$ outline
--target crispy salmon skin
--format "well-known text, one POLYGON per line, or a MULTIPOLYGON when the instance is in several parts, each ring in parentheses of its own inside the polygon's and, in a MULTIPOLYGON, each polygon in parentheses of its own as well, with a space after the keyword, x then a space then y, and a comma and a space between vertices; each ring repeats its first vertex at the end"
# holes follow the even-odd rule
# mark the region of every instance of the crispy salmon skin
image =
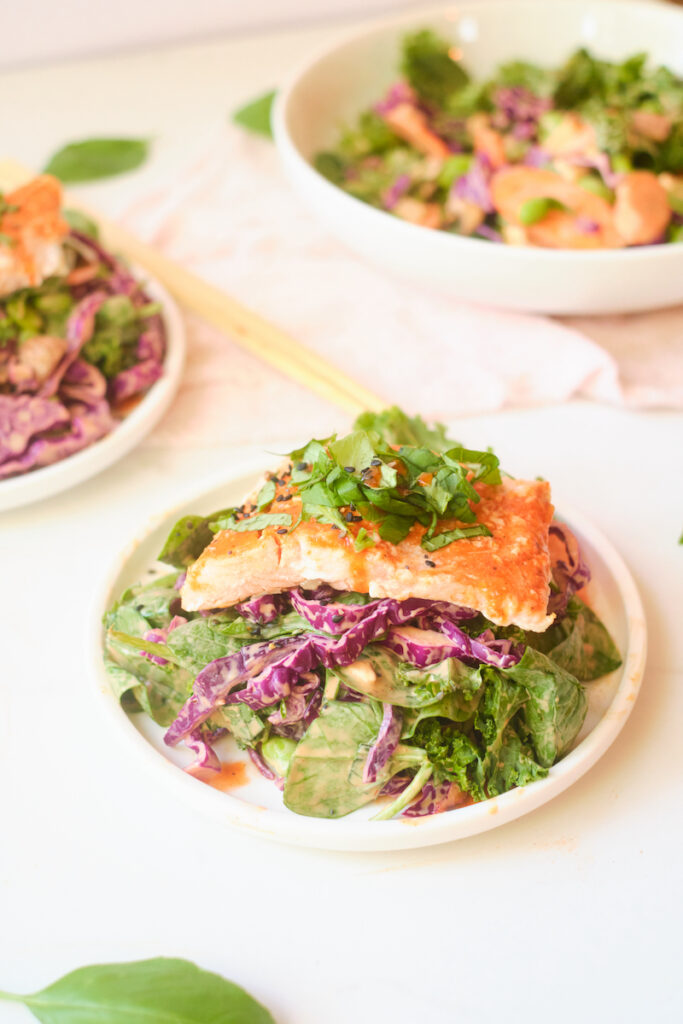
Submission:
MULTIPOLYGON (((312 520, 298 522, 302 503, 286 473, 281 475, 272 511, 291 514, 293 528, 268 526, 264 529, 248 531, 221 530, 189 569, 181 593, 183 606, 188 612, 227 607, 251 597, 324 582, 335 588, 402 600, 413 596, 446 601, 478 609, 497 625, 515 625, 536 631, 545 630, 554 617, 547 614, 550 574, 548 532, 553 512, 548 483, 504 478, 500 485, 475 484, 481 500, 473 506, 477 521, 489 527, 491 535, 460 539, 436 551, 427 551, 419 544, 426 529, 417 522, 398 545, 380 540, 373 546, 357 552, 353 539, 362 527, 372 533, 373 525, 357 518, 349 524, 350 535, 344 535, 338 527, 312 520)), ((254 505, 245 505, 245 519, 255 514, 254 505)), ((442 526, 447 530, 458 524, 448 520, 442 526)))

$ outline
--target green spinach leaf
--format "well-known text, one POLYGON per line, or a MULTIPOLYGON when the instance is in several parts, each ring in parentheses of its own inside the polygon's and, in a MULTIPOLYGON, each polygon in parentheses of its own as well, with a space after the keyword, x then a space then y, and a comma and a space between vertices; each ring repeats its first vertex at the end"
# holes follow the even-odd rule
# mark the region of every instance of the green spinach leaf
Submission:
POLYGON ((469 82, 469 75, 454 56, 450 43, 430 30, 425 29, 406 36, 403 43, 402 72, 421 98, 439 105, 445 105, 452 94, 458 91, 469 82))
POLYGON ((209 525, 212 522, 231 515, 234 509, 228 508, 213 513, 204 517, 197 515, 187 515, 178 520, 172 529, 158 557, 161 562, 181 568, 186 568, 194 562, 213 539, 214 534, 209 525))
POLYGON ((622 662, 619 652, 607 629, 595 613, 577 597, 570 601, 566 616, 543 633, 526 632, 525 638, 528 645, 545 654, 557 665, 582 682, 595 680, 615 670, 622 662))

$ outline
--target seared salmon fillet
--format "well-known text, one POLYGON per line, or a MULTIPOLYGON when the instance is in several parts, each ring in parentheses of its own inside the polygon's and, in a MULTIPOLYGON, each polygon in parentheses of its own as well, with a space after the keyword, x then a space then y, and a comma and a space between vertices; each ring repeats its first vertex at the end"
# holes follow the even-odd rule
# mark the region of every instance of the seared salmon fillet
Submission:
MULTIPOLYGON (((504 479, 500 485, 475 484, 482 501, 473 505, 477 521, 488 526, 492 535, 460 539, 429 553, 419 544, 426 529, 417 522, 399 544, 378 540, 375 546, 356 552, 352 538, 363 526, 371 533, 374 526, 357 518, 348 525, 352 536, 345 536, 338 527, 312 520, 298 522, 302 502, 284 476, 272 510, 292 515, 293 528, 268 526, 262 530, 245 531, 221 530, 189 569, 181 593, 183 607, 189 611, 225 608, 251 597, 298 587, 308 588, 323 582, 335 588, 401 600, 413 597, 441 600, 477 609, 498 625, 514 625, 541 632, 553 621, 547 613, 550 575, 548 533, 553 511, 547 482, 504 479)), ((254 514, 254 506, 245 506, 246 518, 254 514)), ((449 529, 459 524, 446 520, 442 528, 449 529)))
POLYGON ((65 269, 61 242, 70 229, 61 216, 62 190, 59 181, 50 175, 41 175, 19 188, 0 197, 0 232, 8 244, 0 245, 0 296, 8 295, 16 290, 40 284, 44 279, 65 269))

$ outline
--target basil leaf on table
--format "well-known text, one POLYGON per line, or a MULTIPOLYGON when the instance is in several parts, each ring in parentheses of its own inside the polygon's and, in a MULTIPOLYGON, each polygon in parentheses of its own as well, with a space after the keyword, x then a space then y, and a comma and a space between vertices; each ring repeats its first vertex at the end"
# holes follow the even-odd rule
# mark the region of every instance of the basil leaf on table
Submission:
POLYGON ((53 154, 44 169, 45 173, 52 174, 63 182, 70 183, 86 182, 111 177, 135 169, 146 161, 149 151, 149 141, 145 139, 117 138, 94 138, 71 143, 66 145, 53 154))
POLYGON ((188 961, 166 957, 125 963, 95 965, 81 968, 69 973, 40 992, 24 996, 0 992, 0 999, 23 1003, 42 1024, 120 1024, 138 1024, 145 1020, 159 1024, 236 1024, 275 1024, 269 1012, 240 987, 216 974, 202 969, 188 961))
POLYGON ((233 113, 233 121, 249 131, 272 139, 271 116, 272 107, 276 94, 276 90, 272 90, 245 105, 233 113))

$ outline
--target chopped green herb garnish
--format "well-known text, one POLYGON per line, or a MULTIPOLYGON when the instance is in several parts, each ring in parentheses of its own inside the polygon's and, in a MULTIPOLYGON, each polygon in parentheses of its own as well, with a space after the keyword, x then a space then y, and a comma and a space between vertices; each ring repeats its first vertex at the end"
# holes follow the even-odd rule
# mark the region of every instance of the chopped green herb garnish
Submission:
POLYGON ((233 515, 210 522, 210 529, 215 533, 221 530, 231 530, 237 532, 258 531, 270 526, 289 527, 293 524, 291 515, 283 513, 263 513, 236 521, 233 515))
MULTIPOLYGON (((340 439, 333 436, 321 442, 316 440, 290 454, 294 467, 292 480, 302 500, 304 517, 332 523, 347 533, 349 523, 363 520, 375 523, 381 540, 399 544, 417 522, 427 529, 421 544, 428 550, 435 550, 458 539, 490 533, 486 527, 478 524, 471 506, 480 500, 473 483, 500 483, 498 460, 491 452, 469 450, 446 438, 443 425, 431 429, 418 417, 411 419, 396 408, 380 414, 365 414, 359 417, 352 433, 340 439), (475 526, 450 530, 435 536, 437 524, 443 520, 454 520, 475 526)), ((369 544, 366 530, 356 543, 358 551, 369 544)))

